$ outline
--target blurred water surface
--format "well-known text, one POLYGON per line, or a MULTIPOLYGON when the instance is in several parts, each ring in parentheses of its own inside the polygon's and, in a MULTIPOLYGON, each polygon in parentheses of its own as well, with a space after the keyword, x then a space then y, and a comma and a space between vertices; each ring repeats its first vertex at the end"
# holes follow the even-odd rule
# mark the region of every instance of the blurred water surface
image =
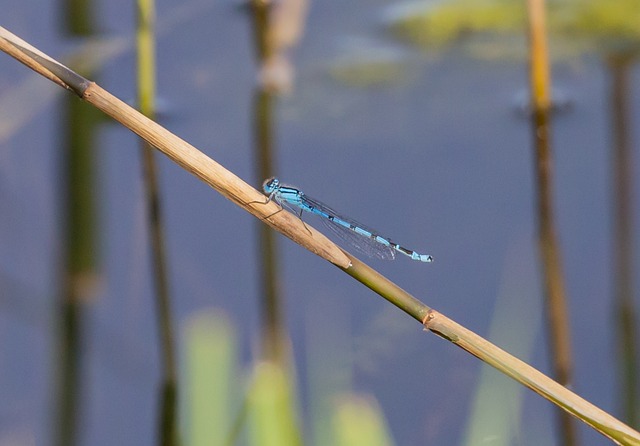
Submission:
MULTIPOLYGON (((506 321, 515 337, 524 326, 521 344, 501 337, 492 339, 547 373, 545 324, 519 323, 517 317, 542 321, 536 246, 530 127, 522 112, 522 92, 528 84, 525 59, 504 54, 511 38, 451 44, 431 51, 406 43, 389 31, 389 2, 352 0, 312 2, 299 44, 287 51, 293 83, 287 93, 276 98, 274 119, 275 175, 412 249, 434 255, 436 262, 427 265, 401 258, 393 262, 369 262, 420 299, 482 335, 488 334, 497 303, 532 308, 529 315, 516 312, 506 321)), ((61 148, 67 126, 64 92, 4 55, 0 60, 0 125, 8 125, 0 144, 0 444, 49 444, 56 404, 53 388, 57 365, 55 302, 60 292, 63 219, 61 148)), ((101 121, 93 138, 99 241, 91 299, 83 305, 79 445, 154 445, 159 362, 137 138, 114 123, 101 121)), ((286 240, 279 238, 286 314, 301 383, 303 408, 308 412, 307 373, 315 359, 305 355, 309 344, 324 330, 342 330, 350 362, 349 387, 377 397, 397 445, 461 444, 480 375, 481 364, 449 344, 421 331, 421 327, 334 268, 286 240), (309 328, 311 318, 322 313, 326 326, 309 328)), ((553 83, 570 105, 555 115, 553 134, 557 215, 565 265, 575 352, 575 391, 605 410, 620 416, 615 384, 615 322, 612 306, 611 235, 612 144, 611 68, 602 49, 569 51, 566 39, 553 66, 553 83)), ((253 96, 259 73, 253 52, 251 19, 237 2, 158 2, 158 92, 166 106, 160 122, 256 187, 252 121, 253 96)), ((244 363, 255 357, 258 332, 256 221, 178 167, 160 159, 174 312, 180 328, 193 314, 214 306, 225 310, 238 327, 244 363)), ((135 96, 133 45, 134 6, 121 0, 96 4, 95 18, 104 46, 88 52, 103 62, 92 68, 92 78, 125 101, 135 96)), ((3 26, 55 57, 63 59, 83 49, 86 41, 62 32, 57 2, 41 1, 35 6, 8 0, 3 26)), ((518 444, 554 444, 552 405, 499 376, 500 385, 520 391, 518 444)), ((640 69, 630 62, 627 100, 633 117, 640 113, 640 69)), ((601 436, 581 426, 583 445, 604 444, 601 436)), ((638 125, 630 126, 631 141, 640 141, 638 125)), ((633 213, 639 222, 637 180, 633 213)), ((640 156, 634 153, 632 170, 638 172, 640 156)))

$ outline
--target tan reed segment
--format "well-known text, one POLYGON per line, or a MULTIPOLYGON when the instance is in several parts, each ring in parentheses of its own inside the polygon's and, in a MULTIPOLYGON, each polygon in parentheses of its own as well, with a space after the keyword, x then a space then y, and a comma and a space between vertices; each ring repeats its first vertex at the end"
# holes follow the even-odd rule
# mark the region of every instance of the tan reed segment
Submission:
POLYGON ((283 212, 276 203, 265 204, 266 197, 235 175, 194 147, 126 104, 94 83, 90 83, 83 96, 86 101, 121 123, 162 152, 172 160, 229 199, 295 241, 321 257, 342 268, 348 268, 350 261, 345 255, 333 242, 289 212, 283 212))
POLYGON ((630 427, 529 365, 491 343, 473 332, 434 310, 430 310, 423 322, 425 328, 450 341, 505 374, 509 376, 578 418, 618 444, 631 445, 640 445, 640 434, 630 427), (617 442, 622 439, 622 443, 617 442))

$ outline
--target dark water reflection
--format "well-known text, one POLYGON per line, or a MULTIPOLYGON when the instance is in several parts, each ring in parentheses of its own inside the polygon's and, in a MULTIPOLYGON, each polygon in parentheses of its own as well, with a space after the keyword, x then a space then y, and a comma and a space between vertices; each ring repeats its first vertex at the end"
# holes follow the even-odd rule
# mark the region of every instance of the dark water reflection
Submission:
MULTIPOLYGON (((531 149, 528 123, 513 111, 513 98, 527 83, 525 66, 518 60, 477 60, 455 46, 435 57, 400 45, 383 34, 371 2, 313 2, 302 42, 291 54, 296 76, 292 91, 273 100, 273 136, 278 154, 273 173, 412 248, 433 254, 437 261, 429 266, 401 258, 394 262, 369 262, 417 297, 482 335, 494 332, 495 341, 547 373, 544 323, 517 323, 527 314, 508 314, 504 332, 494 329, 496 309, 540 298, 535 235, 531 149), (375 70, 392 67, 372 83, 357 85, 336 75, 356 41, 375 70), (382 63, 374 49, 385 46, 382 63)), ((305 412, 311 405, 309 370, 337 351, 347 357, 338 387, 374 395, 379 401, 397 444, 461 444, 481 376, 479 362, 424 332, 412 320, 319 259, 278 237, 284 310, 297 362, 305 412), (318 354, 322 329, 344 333, 344 345, 327 346, 318 354), (313 315, 322 315, 327 325, 319 328, 313 315)), ((0 444, 48 444, 52 431, 56 366, 53 317, 62 255, 60 193, 60 100, 45 101, 20 129, 3 137, 0 147, 0 366, 0 444)), ((77 444, 154 444, 160 358, 157 343, 137 139, 114 124, 102 124, 96 144, 98 211, 101 234, 101 283, 94 299, 86 304, 84 320, 82 399, 77 444)), ((556 205, 574 339, 576 391, 595 404, 621 417, 616 385, 614 309, 612 303, 610 70, 598 54, 555 62, 553 83, 571 96, 574 107, 554 119, 556 205)), ((245 179, 255 179, 254 122, 256 66, 251 19, 233 3, 159 4, 159 93, 170 105, 163 124, 245 179)), ((160 163, 176 320, 181 330, 192 315, 215 305, 230 314, 242 338, 242 359, 246 365, 257 355, 261 322, 256 299, 260 294, 255 221, 164 158, 160 163)), ((80 45, 60 37, 50 3, 37 11, 17 2, 3 25, 58 58, 80 45)), ((519 444, 553 444, 551 404, 497 376, 500 391, 513 391, 520 399, 519 444)), ((134 96, 132 51, 125 51, 95 76, 103 86, 125 100, 134 96)), ((31 73, 6 56, 0 58, 0 112, 4 123, 21 102, 4 102, 9 90, 30 81, 31 73)), ((101 7, 101 30, 130 36, 134 17, 131 4, 110 1, 101 7)), ((632 114, 640 111, 640 72, 635 64, 628 70, 628 104, 632 114)), ((632 118, 629 127, 632 177, 640 167, 635 149, 640 136, 632 118)), ((602 444, 601 436, 581 426, 583 444, 602 444)), ((633 182, 632 214, 638 222, 637 182, 633 182)), ((629 244, 637 248, 637 235, 629 244)))

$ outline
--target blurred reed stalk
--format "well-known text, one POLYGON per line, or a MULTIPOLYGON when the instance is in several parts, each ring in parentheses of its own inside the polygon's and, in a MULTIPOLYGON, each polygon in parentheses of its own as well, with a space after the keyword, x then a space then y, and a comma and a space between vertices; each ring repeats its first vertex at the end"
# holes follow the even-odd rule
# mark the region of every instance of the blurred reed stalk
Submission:
POLYGON ((633 271, 634 246, 633 189, 633 165, 629 101, 630 93, 630 71, 634 58, 632 54, 611 54, 608 59, 611 76, 611 110, 613 133, 612 161, 613 243, 613 276, 616 326, 618 330, 619 375, 618 386, 624 420, 631 425, 635 425, 639 422, 638 393, 638 381, 637 329, 635 319, 633 271))
POLYGON ((65 446, 77 444, 78 419, 81 413, 83 381, 82 360, 84 332, 83 325, 85 304, 91 301, 98 285, 98 256, 97 252, 98 238, 96 207, 95 129, 98 115, 84 104, 65 98, 64 105, 66 109, 62 122, 66 123, 61 150, 63 162, 62 187, 65 213, 63 223, 65 234, 62 245, 63 253, 62 287, 57 318, 58 326, 58 352, 55 356, 57 387, 55 418, 56 444, 65 446))
MULTIPOLYGON (((83 366, 84 322, 84 307, 94 296, 98 283, 98 234, 96 210, 96 198, 95 131, 99 116, 94 109, 67 97, 63 102, 61 148, 62 170, 61 175, 64 216, 62 223, 64 230, 62 253, 61 287, 56 318, 57 328, 57 350, 53 364, 56 370, 54 423, 53 443, 60 446, 72 446, 78 443, 78 432, 81 422, 84 382, 83 366)), ((66 6, 60 19, 65 34, 73 38, 94 35, 93 2, 87 1, 65 0, 66 6)), ((88 70, 84 70, 86 75, 92 75, 88 70)))
POLYGON ((74 36, 90 36, 95 34, 96 27, 94 19, 93 2, 90 0, 62 0, 62 7, 58 9, 64 14, 61 16, 63 26, 66 32, 74 36))
MULTIPOLYGON (((279 268, 279 254, 275 238, 276 234, 265 225, 258 222, 259 253, 257 257, 260 261, 260 288, 262 292, 261 300, 262 334, 261 339, 264 358, 269 360, 281 362, 285 360, 286 331, 283 317, 279 268)), ((275 100, 273 92, 262 84, 257 82, 253 97, 253 124, 256 174, 255 183, 259 184, 265 179, 274 175, 274 164, 275 151, 273 125, 273 105, 275 100)), ((254 47, 258 64, 261 68, 264 61, 270 57, 271 50, 268 43, 269 13, 271 2, 260 0, 253 0, 251 4, 254 38, 254 47)))
MULTIPOLYGON (((551 360, 555 379, 563 385, 570 385, 572 380, 572 355, 568 314, 561 256, 556 233, 553 204, 553 163, 550 132, 550 74, 545 19, 545 0, 527 0, 529 26, 530 78, 533 140, 535 152, 535 167, 537 182, 538 241, 544 280, 551 360)), ((558 412, 561 439, 560 444, 571 446, 576 444, 576 432, 571 419, 566 412, 558 412)))
MULTIPOLYGON (((258 223, 259 249, 260 268, 262 333, 262 356, 264 361, 257 363, 245 406, 238 416, 239 421, 246 415, 251 444, 268 444, 262 439, 270 438, 272 444, 303 445, 303 438, 296 401, 299 400, 290 344, 282 309, 284 298, 280 284, 280 258, 275 232, 265 225, 258 223)), ((275 162, 274 105, 281 90, 278 76, 270 76, 273 72, 278 73, 280 47, 274 39, 282 23, 275 19, 274 12, 296 0, 284 0, 275 2, 270 0, 251 0, 249 4, 252 12, 255 56, 258 67, 258 81, 254 89, 253 112, 253 127, 256 171, 256 184, 273 175, 275 162)))
POLYGON ((631 428, 538 371, 465 328, 430 308, 370 267, 344 251, 308 224, 303 224, 297 216, 281 210, 275 203, 264 204, 264 195, 197 149, 124 103, 93 82, 82 77, 6 30, 0 26, 0 49, 57 84, 71 91, 128 128, 162 152, 174 162, 213 188, 225 197, 305 248, 336 266, 423 324, 424 328, 451 342, 521 383, 578 418, 602 434, 620 444, 640 446, 640 433, 631 428))
MULTIPOLYGON (((151 248, 152 274, 155 291, 156 310, 162 368, 162 379, 159 402, 160 406, 158 422, 158 432, 160 443, 165 446, 173 446, 178 444, 177 384, 176 357, 173 336, 173 327, 165 243, 165 235, 158 181, 158 171, 153 147, 141 140, 141 153, 149 238, 151 248)), ((155 14, 154 0, 137 0, 137 79, 138 101, 140 111, 150 119, 154 119, 156 111, 155 14)))
MULTIPOLYGON (((273 108, 279 94, 291 88, 293 68, 289 62, 287 54, 298 42, 303 30, 306 16, 306 0, 251 0, 250 4, 252 12, 255 56, 258 64, 258 73, 253 102, 253 122, 256 159, 256 185, 274 175, 275 169, 274 119, 273 108)), ((259 228, 262 291, 264 289, 263 304, 264 331, 263 340, 265 359, 285 360, 285 349, 289 344, 285 331, 282 315, 279 280, 278 253, 274 232, 264 225, 259 228)))

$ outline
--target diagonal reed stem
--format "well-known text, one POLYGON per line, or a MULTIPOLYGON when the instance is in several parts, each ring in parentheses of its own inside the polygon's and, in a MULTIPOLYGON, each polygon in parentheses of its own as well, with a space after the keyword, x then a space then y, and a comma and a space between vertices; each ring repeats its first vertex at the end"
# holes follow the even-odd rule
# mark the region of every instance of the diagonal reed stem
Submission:
POLYGON ((619 444, 640 446, 640 433, 631 428, 523 362, 427 306, 373 269, 339 248, 311 226, 305 225, 295 216, 287 212, 278 212, 279 208, 273 203, 264 204, 264 196, 225 168, 193 147, 107 92, 96 84, 86 80, 24 42, 13 39, 12 34, 0 27, 0 50, 12 54, 21 53, 19 60, 66 88, 75 92, 84 99, 133 131, 185 169, 215 189, 224 196, 264 222, 304 247, 335 265, 422 323, 425 328, 446 339, 516 380, 583 421, 596 430, 619 444))

